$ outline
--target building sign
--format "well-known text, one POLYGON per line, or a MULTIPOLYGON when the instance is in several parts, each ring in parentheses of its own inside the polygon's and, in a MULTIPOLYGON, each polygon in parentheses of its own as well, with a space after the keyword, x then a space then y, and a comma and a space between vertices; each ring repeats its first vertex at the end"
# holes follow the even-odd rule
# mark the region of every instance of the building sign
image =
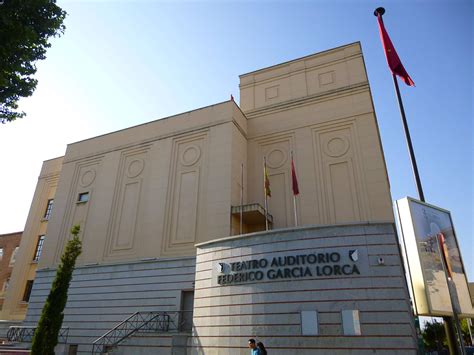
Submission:
POLYGON ((334 252, 303 254, 282 256, 277 256, 270 258, 264 258, 238 261, 227 263, 218 263, 218 270, 217 283, 222 286, 229 285, 267 280, 292 279, 314 277, 332 277, 354 275, 360 274, 359 268, 356 263, 358 260, 358 250, 350 250, 345 258, 340 252, 334 252))
POLYGON ((451 291, 451 295, 455 312, 466 317, 474 315, 461 255, 451 217, 450 212, 435 206, 410 198, 404 198, 396 202, 402 239, 402 246, 409 273, 408 277, 411 284, 411 290, 414 300, 415 311, 420 315, 444 316, 453 314, 447 280, 447 275, 451 278, 455 286, 451 291), (443 265, 443 257, 446 270, 443 265))

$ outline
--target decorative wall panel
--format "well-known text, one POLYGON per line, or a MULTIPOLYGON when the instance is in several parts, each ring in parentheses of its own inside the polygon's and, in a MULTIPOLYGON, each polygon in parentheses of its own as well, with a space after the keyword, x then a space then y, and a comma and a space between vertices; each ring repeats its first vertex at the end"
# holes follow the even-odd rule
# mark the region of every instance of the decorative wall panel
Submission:
POLYGON ((324 223, 340 223, 364 220, 367 216, 367 199, 364 181, 361 175, 363 170, 362 163, 359 153, 358 144, 355 132, 355 125, 351 122, 347 124, 340 124, 327 127, 314 129, 314 140, 316 167, 316 178, 321 188, 323 201, 324 223))
POLYGON ((199 206, 201 202, 203 185, 206 181, 203 177, 207 145, 207 132, 203 132, 173 139, 171 159, 170 175, 164 231, 164 236, 163 253, 170 250, 177 251, 184 251, 194 247, 199 232, 200 214, 199 206))
POLYGON ((123 151, 121 154, 118 173, 112 205, 112 213, 108 227, 107 240, 106 256, 123 255, 133 255, 137 231, 137 226, 140 213, 140 204, 142 196, 142 186, 147 166, 147 155, 150 145, 146 145, 123 151))
MULTIPOLYGON (((287 134, 287 135, 268 138, 258 142, 260 154, 255 165, 257 168, 257 175, 262 176, 258 181, 263 181, 263 157, 266 157, 268 173, 270 181, 271 195, 268 199, 268 212, 273 216, 274 228, 283 228, 294 224, 291 186, 291 160, 290 156, 293 144, 293 134, 287 134)), ((258 191, 261 191, 262 198, 261 202, 263 206, 263 187, 258 191)))

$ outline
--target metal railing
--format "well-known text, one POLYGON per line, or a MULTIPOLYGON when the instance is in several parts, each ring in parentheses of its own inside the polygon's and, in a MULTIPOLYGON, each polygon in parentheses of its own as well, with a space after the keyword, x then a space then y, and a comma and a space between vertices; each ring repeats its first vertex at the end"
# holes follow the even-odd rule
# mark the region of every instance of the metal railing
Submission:
MULTIPOLYGON (((11 342, 31 342, 33 338, 35 331, 37 327, 21 326, 10 326, 7 335, 7 340, 11 342)), ((69 327, 60 328, 58 336, 58 343, 67 343, 67 340, 69 331, 69 327)))
POLYGON ((181 331, 185 324, 182 315, 183 313, 189 311, 172 311, 170 312, 158 311, 152 312, 136 312, 93 342, 92 354, 101 354, 111 349, 127 338, 138 331, 143 332, 158 332, 181 331))

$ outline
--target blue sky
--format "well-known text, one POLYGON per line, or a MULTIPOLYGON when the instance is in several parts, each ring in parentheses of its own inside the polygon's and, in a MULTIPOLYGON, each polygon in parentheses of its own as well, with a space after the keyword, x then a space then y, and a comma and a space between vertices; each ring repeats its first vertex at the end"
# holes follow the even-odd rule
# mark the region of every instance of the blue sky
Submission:
POLYGON ((239 101, 238 75, 359 40, 362 45, 388 169, 393 200, 408 196, 417 197, 390 73, 385 60, 373 11, 378 5, 386 8, 385 25, 406 68, 416 84, 415 88, 400 85, 427 202, 443 207, 452 213, 469 279, 474 281, 473 188, 473 7, 470 1, 327 1, 173 1, 57 1, 68 13, 65 36, 54 40, 45 60, 37 64, 39 85, 33 96, 21 101, 21 108, 29 115, 20 121, 0 126, 0 141, 4 181, 0 188, 1 203, 0 234, 23 230, 42 161, 63 155, 69 143, 226 100, 232 95, 239 101))

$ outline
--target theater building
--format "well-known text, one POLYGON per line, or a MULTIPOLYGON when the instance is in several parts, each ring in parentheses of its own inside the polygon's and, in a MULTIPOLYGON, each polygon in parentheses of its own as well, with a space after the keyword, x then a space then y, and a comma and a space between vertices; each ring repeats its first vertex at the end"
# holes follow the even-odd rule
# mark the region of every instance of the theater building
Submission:
MULTIPOLYGON (((80 223, 83 248, 70 286, 63 327, 68 328, 67 344, 63 348, 70 353, 108 352, 112 354, 248 354, 247 341, 251 337, 263 342, 272 354, 319 354, 416 353, 416 336, 396 237, 387 172, 360 43, 354 43, 248 73, 240 76, 240 106, 231 100, 68 145, 64 157, 45 162, 45 176, 59 176, 48 185, 40 178, 27 225, 37 224, 49 199, 55 199, 23 326, 36 326, 72 225, 80 223), (266 218, 264 208, 263 167, 266 158, 271 191, 266 218), (115 345, 113 328, 130 324, 137 330, 115 345), (300 192, 293 201, 291 165, 292 153, 300 192)), ((18 283, 10 298, 9 309, 17 307, 22 283, 18 283)))

